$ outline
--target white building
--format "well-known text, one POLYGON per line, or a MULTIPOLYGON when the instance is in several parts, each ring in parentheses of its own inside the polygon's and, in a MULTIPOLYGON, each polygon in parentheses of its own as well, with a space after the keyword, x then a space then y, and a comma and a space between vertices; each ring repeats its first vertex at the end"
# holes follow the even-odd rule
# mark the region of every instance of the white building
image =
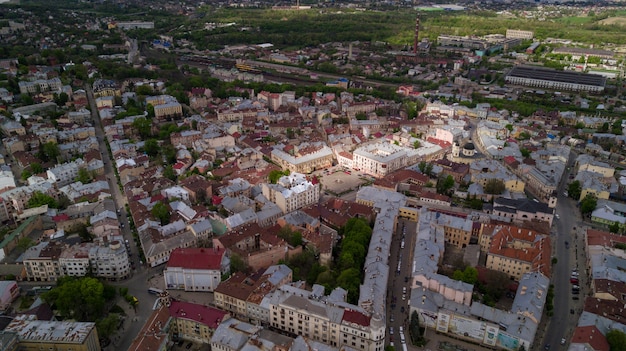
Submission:
POLYGON ((288 213, 314 203, 318 202, 320 189, 319 184, 314 184, 308 180, 304 174, 296 173, 289 174, 291 175, 281 177, 276 184, 262 184, 262 191, 264 196, 270 201, 274 202, 284 213, 288 213))
POLYGON ((119 241, 113 241, 107 246, 101 246, 96 243, 84 243, 66 248, 59 257, 59 265, 62 275, 81 277, 91 273, 94 276, 114 280, 119 280, 130 276, 131 267, 127 252, 119 241))
POLYGON ((379 142, 360 147, 353 152, 353 168, 357 170, 376 177, 382 177, 408 165, 414 164, 418 161, 420 154, 417 150, 403 147, 385 142, 379 142))
POLYGON ((47 170, 47 175, 50 180, 56 183, 58 189, 74 182, 78 175, 79 169, 85 167, 85 162, 81 159, 74 160, 75 161, 55 166, 55 167, 47 170))
POLYGON ((174 250, 171 254, 164 272, 165 288, 170 289, 179 289, 187 291, 214 291, 221 281, 221 275, 230 272, 230 260, 225 254, 225 249, 205 248, 187 248, 183 249, 179 248, 174 250))

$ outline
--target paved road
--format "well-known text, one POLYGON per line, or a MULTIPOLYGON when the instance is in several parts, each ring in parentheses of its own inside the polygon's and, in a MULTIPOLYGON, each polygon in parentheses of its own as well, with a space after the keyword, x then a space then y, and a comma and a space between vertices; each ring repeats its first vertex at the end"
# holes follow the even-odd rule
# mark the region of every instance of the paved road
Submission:
MULTIPOLYGON (((574 235, 574 228, 580 228, 581 218, 575 201, 564 196, 563 192, 567 188, 569 172, 566 171, 559 186, 558 200, 556 210, 560 218, 553 221, 552 236, 553 255, 558 259, 557 264, 552 267, 552 284, 554 284, 554 314, 550 321, 547 331, 543 335, 539 330, 533 350, 544 350, 548 344, 553 349, 564 348, 560 344, 562 338, 565 338, 568 344, 578 319, 578 312, 581 306, 582 300, 572 301, 571 285, 569 281, 572 269, 577 266, 577 260, 582 259, 582 249, 577 249, 582 247, 581 240, 583 235, 574 235), (575 315, 570 314, 571 309, 575 309, 575 315), (565 246, 568 241, 568 247, 565 246)), ((576 154, 571 152, 568 165, 572 170, 576 154)), ((580 297, 584 296, 585 292, 581 291, 580 297)), ((586 279, 581 276, 581 282, 586 279)))
MULTIPOLYGON (((148 293, 149 279, 160 273, 163 267, 147 268, 139 262, 138 250, 132 236, 125 208, 127 200, 120 189, 114 172, 112 160, 108 150, 102 126, 91 87, 86 84, 85 88, 89 102, 95 127, 96 135, 103 158, 105 173, 107 177, 113 200, 119 210, 119 220, 122 227, 122 235, 130 244, 131 261, 135 262, 135 269, 131 278, 120 282, 111 283, 111 285, 128 288, 130 294, 136 297, 139 303, 135 311, 127 308, 128 314, 122 330, 118 334, 118 338, 113 337, 113 342, 106 348, 110 350, 126 350, 130 345, 151 313, 156 297, 148 293)), ((128 307, 126 302, 121 299, 118 303, 121 307, 128 307)))
POLYGON ((411 280, 405 282, 405 278, 412 276, 413 248, 416 237, 416 222, 412 222, 405 219, 398 219, 397 227, 391 242, 389 262, 390 270, 388 285, 387 300, 387 326, 394 328, 394 334, 390 335, 389 328, 387 332, 388 342, 393 340, 396 350, 401 349, 400 336, 398 335, 400 326, 404 327, 405 338, 408 338, 409 312, 408 303, 410 299, 411 288, 410 288, 411 280), (400 271, 398 271, 398 264, 400 261, 400 271), (402 248, 402 241, 404 241, 404 248, 402 248), (403 288, 406 288, 406 293, 403 292, 403 288))

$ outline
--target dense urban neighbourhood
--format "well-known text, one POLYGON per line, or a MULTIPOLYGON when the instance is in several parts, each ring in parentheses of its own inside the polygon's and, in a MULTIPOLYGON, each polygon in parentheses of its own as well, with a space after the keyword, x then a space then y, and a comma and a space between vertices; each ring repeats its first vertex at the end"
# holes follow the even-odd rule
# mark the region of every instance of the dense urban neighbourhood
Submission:
POLYGON ((625 350, 626 338, 624 318, 626 225, 624 66, 626 9, 621 2, 515 3, 302 2, 70 1, 21 0, 0 2, 0 222, 0 277, 0 340, 6 350, 39 349, 114 350, 259 350, 264 348, 383 351, 424 349, 477 350, 625 350))

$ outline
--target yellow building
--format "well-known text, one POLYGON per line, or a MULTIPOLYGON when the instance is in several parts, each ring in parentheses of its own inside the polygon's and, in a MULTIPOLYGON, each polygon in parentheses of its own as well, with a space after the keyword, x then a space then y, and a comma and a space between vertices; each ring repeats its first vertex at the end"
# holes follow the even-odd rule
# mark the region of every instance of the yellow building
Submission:
POLYGON ((55 350, 56 351, 101 351, 97 330, 94 322, 86 322, 51 321, 36 320, 34 315, 17 315, 4 331, 16 333, 19 340, 19 349, 25 351, 55 350))
POLYGON ((172 300, 169 308, 170 314, 173 319, 171 329, 175 339, 176 337, 200 343, 210 343, 210 340, 218 326, 224 321, 231 317, 228 313, 214 308, 198 304, 172 300))

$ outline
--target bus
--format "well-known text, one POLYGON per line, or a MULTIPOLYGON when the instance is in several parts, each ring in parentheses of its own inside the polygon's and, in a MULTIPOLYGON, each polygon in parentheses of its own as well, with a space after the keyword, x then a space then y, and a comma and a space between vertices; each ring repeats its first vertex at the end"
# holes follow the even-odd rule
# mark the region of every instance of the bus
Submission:
POLYGON ((148 291, 150 294, 159 295, 163 294, 164 292, 163 290, 155 288, 149 288, 148 291))

